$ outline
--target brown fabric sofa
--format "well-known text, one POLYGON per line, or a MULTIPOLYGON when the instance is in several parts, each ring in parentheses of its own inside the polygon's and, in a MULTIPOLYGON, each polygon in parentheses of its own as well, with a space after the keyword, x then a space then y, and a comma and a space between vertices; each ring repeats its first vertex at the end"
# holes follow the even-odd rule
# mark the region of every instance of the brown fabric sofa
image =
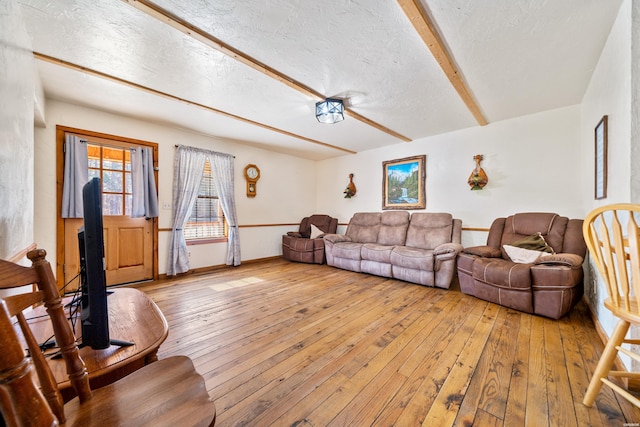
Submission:
POLYGON ((485 246, 466 247, 458 256, 457 267, 461 290, 467 294, 524 312, 537 314, 555 319, 562 317, 579 301, 583 294, 583 270, 582 266, 586 252, 586 247, 582 233, 582 220, 564 217, 554 213, 520 213, 504 218, 498 218, 492 223, 485 246), (506 252, 505 245, 509 245, 508 249, 539 234, 554 253, 540 253, 540 257, 530 262, 514 262, 506 252))
POLYGON ((311 236, 312 231, 311 226, 312 224, 324 233, 336 233, 338 220, 328 215, 316 214, 303 218, 297 232, 290 232, 282 236, 282 245, 283 257, 288 260, 297 262, 321 264, 325 262, 325 245, 321 234, 312 239, 311 236))
POLYGON ((345 234, 328 234, 324 235, 327 264, 339 268, 386 277, 390 277, 422 285, 449 288, 455 271, 456 256, 461 249, 461 221, 446 213, 414 213, 410 215, 408 211, 355 212, 348 225, 345 234))

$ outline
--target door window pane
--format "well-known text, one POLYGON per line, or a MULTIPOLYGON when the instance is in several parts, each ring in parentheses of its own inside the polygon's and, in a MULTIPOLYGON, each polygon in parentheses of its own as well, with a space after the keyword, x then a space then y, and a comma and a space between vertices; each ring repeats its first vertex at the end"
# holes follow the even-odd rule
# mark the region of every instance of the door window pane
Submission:
POLYGON ((123 187, 123 174, 120 172, 108 171, 104 170, 103 173, 103 189, 102 187, 103 192, 117 192, 122 193, 123 187))
POLYGON ((103 147, 103 169, 116 170, 124 170, 124 150, 120 149, 115 149, 107 147, 103 147))
POLYGON ((125 148, 118 148, 101 145, 94 143, 88 143, 89 167, 89 178, 97 177, 101 179, 102 183, 103 201, 103 211, 104 215, 130 215, 131 211, 131 195, 132 191, 130 153, 129 149, 125 148))
POLYGON ((123 215, 123 196, 120 194, 103 194, 103 215, 123 215))

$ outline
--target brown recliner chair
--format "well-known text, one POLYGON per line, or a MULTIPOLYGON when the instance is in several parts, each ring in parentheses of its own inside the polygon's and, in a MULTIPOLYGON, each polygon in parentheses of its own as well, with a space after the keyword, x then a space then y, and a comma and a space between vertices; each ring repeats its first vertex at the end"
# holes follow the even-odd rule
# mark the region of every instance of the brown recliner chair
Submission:
POLYGON ((308 217, 303 218, 300 224, 298 232, 290 232, 282 236, 282 245, 283 257, 288 260, 297 262, 321 264, 325 263, 325 250, 324 241, 322 237, 325 234, 335 234, 337 229, 338 219, 327 215, 319 214, 315 214, 308 217))
POLYGON ((583 261, 586 254, 586 247, 582 233, 582 220, 563 217, 553 213, 520 213, 508 217, 496 219, 491 226, 486 245, 465 248, 458 256, 457 263, 458 276, 462 292, 492 302, 524 312, 536 314, 555 319, 562 317, 579 301, 583 294, 583 261), (538 253, 530 253, 526 256, 514 255, 514 251, 518 251, 531 245, 533 239, 546 248, 546 252, 541 251, 542 247, 536 248, 538 253))

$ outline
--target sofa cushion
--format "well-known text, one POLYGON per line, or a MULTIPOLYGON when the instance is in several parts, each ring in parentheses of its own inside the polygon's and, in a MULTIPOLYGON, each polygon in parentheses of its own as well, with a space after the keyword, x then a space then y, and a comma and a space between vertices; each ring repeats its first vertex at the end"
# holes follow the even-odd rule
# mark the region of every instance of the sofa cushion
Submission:
POLYGON ((453 219, 451 214, 447 213, 413 213, 411 216, 405 245, 409 247, 432 250, 442 244, 452 242, 453 219))
POLYGON ((520 264, 499 258, 477 258, 473 264, 472 269, 472 274, 475 279, 494 286, 509 288, 514 288, 531 289, 530 264, 520 264))
POLYGON ((434 261, 433 250, 402 246, 396 246, 391 253, 390 259, 391 263, 395 266, 428 271, 433 271, 434 261))
POLYGON ((407 233, 407 229, 409 224, 409 212, 405 211, 384 211, 381 216, 381 224, 378 234, 377 243, 390 246, 397 245, 404 245, 407 233))
POLYGON ((568 217, 562 217, 554 213, 531 212, 533 213, 521 213, 510 216, 506 219, 501 240, 501 245, 508 244, 513 245, 514 242, 535 234, 540 233, 544 238, 546 242, 555 251, 560 253, 563 249, 563 245, 564 237, 568 221, 568 217))
POLYGON ((501 258, 502 254, 500 249, 489 246, 475 246, 471 247, 465 248, 461 251, 466 254, 473 255, 481 257, 494 258, 501 258))
POLYGON ((340 242, 333 245, 332 253, 334 258, 341 258, 355 260, 361 260, 361 249, 363 245, 362 243, 346 242, 340 242))
POLYGON ((350 238, 352 242, 365 243, 376 243, 377 241, 381 218, 381 213, 377 212, 363 212, 359 213, 355 213, 350 221, 345 234, 350 238))
POLYGON ((372 243, 367 243, 362 245, 361 254, 361 258, 364 260, 368 260, 383 263, 391 263, 390 256, 394 246, 383 245, 372 243))

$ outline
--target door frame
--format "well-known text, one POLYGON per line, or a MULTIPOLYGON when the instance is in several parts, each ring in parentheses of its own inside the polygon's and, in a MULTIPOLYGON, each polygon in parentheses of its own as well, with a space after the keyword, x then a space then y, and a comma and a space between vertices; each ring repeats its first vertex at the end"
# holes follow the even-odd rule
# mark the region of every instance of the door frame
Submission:
MULTIPOLYGON (((86 130, 64 126, 56 125, 56 243, 56 280, 59 290, 64 287, 64 277, 65 253, 64 249, 65 223, 61 215, 62 209, 63 182, 64 180, 64 151, 65 133, 72 133, 79 136, 95 139, 103 139, 106 144, 110 141, 123 142, 151 148, 153 153, 154 178, 158 187, 158 144, 151 142, 86 130)), ((149 219, 153 221, 152 233, 153 245, 152 251, 153 261, 152 271, 153 273, 153 280, 158 280, 158 217, 149 219)))

